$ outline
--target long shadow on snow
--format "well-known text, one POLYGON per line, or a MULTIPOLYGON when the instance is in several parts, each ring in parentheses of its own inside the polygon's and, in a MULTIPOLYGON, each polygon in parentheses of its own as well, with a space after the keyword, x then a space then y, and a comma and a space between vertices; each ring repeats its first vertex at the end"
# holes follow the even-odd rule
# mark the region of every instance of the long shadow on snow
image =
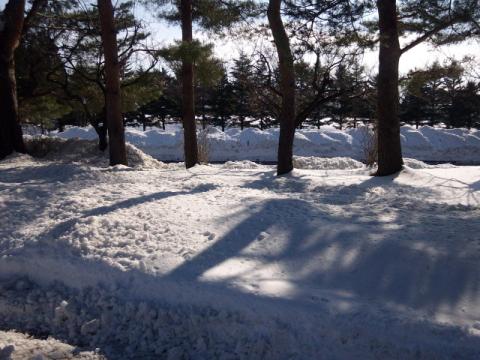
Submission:
MULTIPOLYGON (((182 195, 186 195, 209 191, 215 188, 215 185, 211 184, 204 184, 196 187, 188 191, 182 191, 160 192, 127 199, 106 206, 102 206, 85 211, 81 215, 59 223, 47 231, 39 235, 39 246, 44 246, 44 241, 52 241, 52 242, 75 225, 80 219, 92 216, 102 216, 115 211, 128 209, 135 206, 157 201, 173 196, 182 195)), ((62 244, 63 247, 66 244, 62 244)))
MULTIPOLYGON (((201 282, 194 278, 206 267, 195 268, 193 272, 179 272, 160 278, 135 269, 122 271, 102 261, 77 257, 66 262, 56 257, 47 257, 41 263, 47 266, 42 269, 31 269, 26 275, 44 287, 42 291, 55 294, 56 298, 49 297, 49 302, 28 303, 22 307, 22 300, 30 298, 30 289, 38 292, 35 287, 26 289, 16 286, 16 279, 10 279, 0 293, 0 327, 8 329, 14 328, 37 335, 50 335, 86 349, 98 348, 111 359, 157 359, 157 355, 152 354, 153 349, 162 351, 160 358, 166 357, 169 349, 177 345, 193 353, 200 337, 208 338, 212 347, 217 341, 228 342, 227 348, 235 348, 239 334, 267 343, 279 344, 287 339, 277 329, 293 333, 287 341, 304 341, 309 351, 315 351, 310 344, 318 344, 318 352, 323 350, 322 344, 336 343, 339 351, 346 347, 349 355, 365 351, 354 346, 359 336, 371 344, 372 357, 381 356, 384 346, 396 350, 406 358, 419 353, 428 354, 430 350, 437 355, 444 352, 462 354, 461 358, 474 358, 479 354, 480 340, 456 328, 436 325, 424 320, 418 321, 392 320, 383 313, 380 319, 379 329, 372 327, 358 333, 358 327, 365 326, 364 321, 372 322, 371 314, 345 311, 332 317, 321 302, 316 304, 309 299, 300 298, 295 301, 244 293, 228 287, 222 282, 211 283, 201 282), (61 322, 54 317, 53 310, 65 299, 76 316, 61 322), (81 332, 81 324, 92 319, 100 319, 100 336, 81 332), (56 277, 66 285, 46 284, 42 279, 50 267, 55 267, 56 272, 47 276, 48 281, 56 277), (137 350, 127 356, 126 350, 146 345, 152 340, 152 350, 145 352, 137 350), (389 336, 402 335, 402 341, 416 341, 416 346, 412 343, 391 343, 389 336), (10 298, 19 308, 14 311, 8 310, 10 298), (235 329, 235 336, 224 336, 230 332, 229 325, 235 329), (408 328, 411 334, 401 333, 403 326, 408 328), (305 327, 315 326, 315 330, 306 332, 305 327), (32 316, 28 309, 37 313, 45 316, 32 316), (386 325, 389 329, 388 335, 382 330, 386 325), (438 340, 430 343, 431 338, 437 336, 438 340), (227 310, 229 315, 222 315, 222 310, 227 310), (13 289, 13 296, 7 295, 13 289), (97 295, 98 288, 103 289, 97 295)), ((277 356, 269 354, 271 358, 288 358, 283 348, 277 356)), ((221 260, 224 256, 215 256, 213 260, 221 260)), ((279 208, 266 207, 267 211, 279 208)))
MULTIPOLYGON (((202 298, 193 294, 200 288, 202 297, 214 299, 219 293, 233 305, 238 302, 256 306, 265 300, 264 307, 268 308, 270 304, 287 305, 297 303, 311 304, 310 299, 303 298, 304 290, 328 290, 345 292, 384 304, 392 303, 434 311, 443 306, 455 306, 465 296, 478 297, 480 278, 474 259, 479 258, 465 252, 480 231, 477 214, 446 207, 433 208, 424 206, 421 199, 405 208, 398 204, 394 224, 372 219, 365 221, 360 214, 332 213, 326 208, 313 207, 311 202, 321 200, 335 204, 335 195, 342 196, 343 192, 330 187, 331 195, 327 196, 321 192, 311 201, 286 197, 270 199, 261 203, 257 211, 242 214, 245 218, 210 247, 162 278, 146 274, 136 270, 123 272, 100 261, 89 260, 78 257, 77 261, 61 269, 57 273, 71 274, 91 272, 84 285, 93 284, 101 273, 105 283, 120 281, 131 286, 131 296, 141 299, 144 294, 152 294, 171 303, 197 301, 201 307, 202 298), (230 288, 227 280, 207 283, 198 280, 205 272, 226 260, 240 255, 259 259, 267 265, 276 264, 281 267, 297 291, 290 294, 295 301, 245 294, 230 288), (281 243, 280 251, 263 251, 261 255, 244 251, 250 246, 261 246, 260 232, 276 232, 283 235, 276 240, 281 243), (470 230, 461 238, 455 238, 459 229, 470 230), (444 240, 450 232, 454 238, 444 240), (416 208, 431 211, 412 211, 416 208), (185 286, 190 290, 183 294, 185 286), (436 243, 437 237, 443 240, 436 243)), ((155 193, 154 194, 126 200, 116 204, 87 211, 81 217, 106 214, 117 209, 122 209, 186 192, 155 193)), ((353 199, 363 197, 368 189, 379 184, 376 179, 370 179, 360 186, 353 199)), ((46 238, 56 237, 69 226, 73 219, 55 227, 41 237, 46 238)), ((428 332, 437 328, 423 320, 416 325, 428 332)), ((474 349, 479 339, 467 337, 467 341, 474 349)), ((293 187, 287 183, 278 189, 289 193, 293 187)), ((298 189, 302 186, 296 179, 293 188, 298 189)), ((404 187, 405 192, 416 191, 413 187, 404 187)), ((245 185, 251 187, 264 186, 259 183, 245 185)), ((198 189, 204 192, 209 187, 198 189)))
MULTIPOLYGON (((417 200, 410 198, 406 201, 400 199, 390 208, 392 219, 386 222, 378 218, 378 214, 366 211, 360 214, 349 211, 333 213, 313 206, 309 201, 291 198, 275 198, 264 201, 259 210, 238 215, 243 220, 215 243, 192 259, 182 264, 170 273, 170 277, 195 281, 208 270, 235 256, 252 257, 260 260, 266 265, 275 264, 281 267, 301 297, 302 287, 347 292, 370 301, 402 305, 434 312, 443 307, 453 308, 464 298, 479 298, 480 274, 477 270, 477 262, 480 243, 476 237, 480 230, 477 211, 467 211, 444 205, 438 207, 426 204, 420 195, 417 200), (282 234, 277 240, 280 251, 262 249, 260 233, 272 231, 282 234), (265 255, 256 255, 246 248, 250 246, 260 248, 265 255)), ((347 205, 363 198, 369 189, 380 185, 401 187, 403 192, 412 194, 420 190, 409 186, 388 183, 393 180, 371 178, 362 184, 338 189, 330 187, 312 196, 312 202, 339 205, 347 205)), ((284 192, 303 191, 305 185, 300 185, 297 178, 292 185, 275 179, 277 188, 284 192)), ((263 188, 266 182, 263 178, 257 183, 245 187, 263 188)), ((379 204, 384 200, 380 197, 371 201, 379 204)))

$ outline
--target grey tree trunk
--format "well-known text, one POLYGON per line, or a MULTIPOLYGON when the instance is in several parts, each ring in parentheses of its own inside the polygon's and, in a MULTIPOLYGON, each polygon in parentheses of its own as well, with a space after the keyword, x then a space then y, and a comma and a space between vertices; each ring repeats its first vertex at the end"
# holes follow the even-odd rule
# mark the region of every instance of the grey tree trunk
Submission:
MULTIPOLYGON (((194 105, 194 68, 191 59, 185 58, 182 61, 182 116, 184 132, 184 141, 185 163, 186 168, 190 168, 198 164, 198 152, 194 105)), ((180 8, 182 33, 182 41, 186 44, 191 44, 193 39, 192 30, 192 0, 181 0, 180 8)))
POLYGON ((102 42, 105 59, 106 100, 106 118, 109 141, 110 166, 120 164, 127 165, 127 161, 123 118, 121 108, 120 77, 120 65, 118 59, 118 53, 116 31, 114 21, 114 11, 111 0, 98 0, 102 42))
POLYGON ((279 60, 280 85, 282 96, 282 102, 279 116, 280 130, 277 160, 277 175, 287 174, 293 170, 293 145, 295 130, 295 77, 293 59, 288 38, 281 16, 281 0, 270 0, 267 12, 269 24, 271 29, 279 60))
POLYGON ((399 62, 401 54, 397 24, 397 9, 395 0, 377 0, 377 6, 379 18, 380 42, 379 61, 377 113, 378 119, 378 169, 375 175, 380 176, 390 175, 401 171, 403 163, 400 136, 399 103, 399 62))
POLYGON ((26 152, 21 128, 18 117, 18 106, 16 86, 14 53, 20 42, 24 21, 25 0, 10 0, 5 7, 3 15, 3 29, 0 30, 0 107, 1 111, 0 118, 0 159, 16 151, 22 153, 26 152))

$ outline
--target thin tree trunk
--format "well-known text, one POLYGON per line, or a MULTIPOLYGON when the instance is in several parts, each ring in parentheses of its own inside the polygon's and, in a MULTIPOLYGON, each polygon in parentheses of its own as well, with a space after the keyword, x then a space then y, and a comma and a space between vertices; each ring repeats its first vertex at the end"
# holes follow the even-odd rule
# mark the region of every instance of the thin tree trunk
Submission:
POLYGON ((26 151, 23 139, 22 129, 19 123, 18 114, 18 106, 16 86, 15 71, 14 53, 20 42, 24 21, 25 0, 10 0, 5 7, 3 15, 3 28, 0 32, 0 107, 1 111, 0 122, 0 159, 10 154, 15 151, 24 153, 26 151))
POLYGON ((380 176, 391 175, 401 170, 403 164, 400 135, 399 104, 399 63, 401 52, 399 41, 397 25, 397 12, 395 0, 377 0, 377 6, 379 17, 380 41, 378 85, 378 101, 377 105, 378 125, 378 169, 375 175, 380 176))
POLYGON ((144 133, 146 130, 147 124, 147 120, 145 114, 141 113, 142 121, 142 126, 144 133))
POLYGON ((127 165, 124 127, 121 109, 120 76, 120 65, 118 59, 118 53, 115 24, 114 23, 114 11, 111 0, 98 0, 98 4, 100 19, 102 43, 105 56, 106 103, 106 118, 109 140, 110 165, 113 166, 119 164, 127 165))
POLYGON ((293 145, 295 130, 295 79, 293 59, 288 38, 281 17, 281 0, 270 0, 267 13, 270 27, 274 40, 279 60, 280 84, 282 95, 282 103, 279 117, 280 129, 278 152, 277 175, 289 173, 293 168, 293 145))
MULTIPOLYGON (((198 162, 198 153, 195 118, 194 103, 194 70, 192 60, 187 58, 182 59, 182 115, 184 131, 185 166, 188 168, 195 166, 198 162)), ((181 0, 180 8, 182 29, 182 41, 186 44, 191 44, 193 39, 192 30, 192 0, 181 0)))

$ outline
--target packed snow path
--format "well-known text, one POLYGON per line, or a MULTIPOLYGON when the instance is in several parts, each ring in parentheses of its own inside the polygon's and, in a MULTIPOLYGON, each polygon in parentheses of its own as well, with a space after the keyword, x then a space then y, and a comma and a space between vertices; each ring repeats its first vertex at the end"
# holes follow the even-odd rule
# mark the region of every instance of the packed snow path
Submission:
POLYGON ((198 166, 186 172, 180 165, 166 165, 140 157, 143 162, 132 167, 104 168, 101 163, 54 159, 34 160, 26 156, 15 156, 0 163, 0 327, 42 336, 51 335, 67 343, 94 351, 97 347, 107 358, 232 359, 395 358, 480 358, 480 167, 428 167, 416 162, 396 177, 372 178, 366 168, 335 170, 295 170, 292 175, 276 178, 273 168, 245 162, 213 166, 198 166))

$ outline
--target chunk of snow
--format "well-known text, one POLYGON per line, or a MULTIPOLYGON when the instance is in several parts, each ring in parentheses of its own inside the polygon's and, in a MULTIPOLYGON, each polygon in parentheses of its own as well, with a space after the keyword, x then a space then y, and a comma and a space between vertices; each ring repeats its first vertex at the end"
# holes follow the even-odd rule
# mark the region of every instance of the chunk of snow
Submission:
POLYGON ((293 161, 294 168, 301 169, 307 169, 330 170, 337 169, 341 170, 348 169, 358 169, 365 168, 364 164, 360 162, 350 158, 340 157, 329 158, 313 157, 306 157, 294 156, 293 161))

